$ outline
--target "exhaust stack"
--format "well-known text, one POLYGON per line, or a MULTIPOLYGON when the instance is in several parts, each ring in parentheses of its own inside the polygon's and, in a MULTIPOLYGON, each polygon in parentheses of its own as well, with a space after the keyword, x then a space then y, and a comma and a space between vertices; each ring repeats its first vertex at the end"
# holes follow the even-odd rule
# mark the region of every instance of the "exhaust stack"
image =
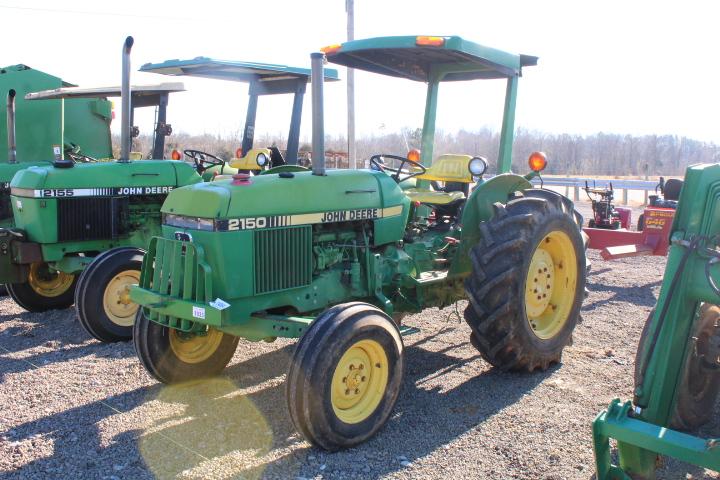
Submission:
POLYGON ((323 62, 324 58, 324 54, 319 52, 311 53, 311 90, 312 112, 312 171, 313 175, 325 176, 324 121, 324 106, 323 93, 324 71, 323 62))
POLYGON ((130 79, 131 68, 130 55, 134 40, 132 36, 128 36, 124 42, 122 58, 121 111, 122 116, 121 133, 121 150, 119 162, 128 162, 131 149, 131 131, 132 113, 130 79))
POLYGON ((9 89, 7 97, 7 134, 8 156, 8 163, 12 164, 17 163, 17 158, 15 122, 15 101, 16 91, 13 89, 9 89))

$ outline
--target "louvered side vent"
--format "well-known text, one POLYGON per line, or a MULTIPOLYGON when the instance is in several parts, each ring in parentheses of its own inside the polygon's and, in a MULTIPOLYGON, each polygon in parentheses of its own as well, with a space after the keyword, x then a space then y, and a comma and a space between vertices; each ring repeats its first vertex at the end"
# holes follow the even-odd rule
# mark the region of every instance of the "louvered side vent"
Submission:
POLYGON ((309 285, 312 277, 312 233, 311 226, 260 230, 255 230, 254 235, 254 243, 255 293, 258 294, 279 291, 309 285))
POLYGON ((121 202, 114 198, 107 197, 99 198, 73 198, 57 199, 57 207, 58 213, 57 217, 58 237, 58 242, 108 239, 115 239, 120 232, 121 216, 121 202))

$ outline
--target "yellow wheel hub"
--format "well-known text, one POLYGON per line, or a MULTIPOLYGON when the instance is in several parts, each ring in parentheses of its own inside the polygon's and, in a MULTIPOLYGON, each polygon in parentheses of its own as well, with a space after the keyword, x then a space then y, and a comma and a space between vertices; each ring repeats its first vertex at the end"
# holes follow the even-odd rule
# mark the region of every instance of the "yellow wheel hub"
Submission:
POLYGON ((223 337, 223 333, 210 327, 205 334, 185 333, 170 328, 169 341, 171 349, 178 359, 185 363, 192 364, 200 363, 210 358, 216 351, 220 345, 223 337))
POLYGON ((130 285, 139 283, 140 275, 140 271, 136 270, 126 270, 115 275, 107 285, 103 297, 103 304, 104 310, 108 318, 115 324, 126 327, 131 326, 134 322, 135 315, 139 306, 130 300, 128 288, 130 285))
POLYGON ((387 387, 389 372, 389 365, 387 356, 381 344, 373 340, 362 340, 352 345, 343 355, 334 370, 331 385, 331 401, 334 412, 341 421, 350 424, 360 423, 369 417, 376 409, 384 396, 387 387))
POLYGON ((553 231, 543 238, 536 248, 530 263, 525 284, 525 309, 528 321, 535 335, 542 339, 550 339, 559 333, 566 323, 575 300, 577 284, 577 260, 573 243, 568 235, 561 231, 553 231))
POLYGON ((31 288, 38 294, 45 297, 57 297, 63 294, 72 286, 75 276, 62 272, 50 270, 46 263, 37 262, 31 264, 28 278, 28 282, 31 288))

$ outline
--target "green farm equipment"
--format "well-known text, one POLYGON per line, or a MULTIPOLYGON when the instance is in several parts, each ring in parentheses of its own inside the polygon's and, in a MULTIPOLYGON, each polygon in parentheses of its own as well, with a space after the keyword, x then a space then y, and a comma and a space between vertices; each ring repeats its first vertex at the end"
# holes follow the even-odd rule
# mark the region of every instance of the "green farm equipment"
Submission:
POLYGON ((700 438, 687 433, 705 423, 711 418, 720 388, 720 299, 720 272, 715 265, 720 263, 720 164, 693 165, 687 169, 670 233, 670 248, 664 278, 656 307, 649 315, 641 336, 636 356, 634 400, 623 403, 617 398, 594 421, 593 434, 598 479, 653 479, 660 454, 720 472, 720 440, 700 438), (617 440, 618 465, 612 464, 609 438, 617 440))
MULTIPOLYGON (((0 230, 0 237, 5 239, 0 258, 0 282, 8 283, 8 291, 18 304, 31 311, 68 307, 75 303, 81 324, 94 337, 105 342, 129 340, 137 306, 130 301, 125 286, 139 281, 142 255, 152 236, 160 234, 161 204, 171 189, 201 181, 200 173, 208 180, 216 179, 216 174, 233 174, 239 171, 204 152, 192 151, 195 168, 184 162, 162 161, 166 136, 172 131, 165 115, 169 93, 183 89, 182 84, 172 83, 149 87, 129 87, 129 56, 132 40, 128 38, 123 55, 123 87, 88 89, 61 88, 29 95, 34 100, 54 101, 58 99, 69 101, 90 95, 114 96, 122 92, 123 122, 120 161, 76 164, 59 158, 51 167, 26 169, 16 175, 11 185, 16 228, 0 230), (134 107, 153 106, 158 108, 152 157, 158 160, 131 161, 130 138, 138 129, 132 126, 134 107)), ((299 91, 309 79, 310 70, 260 64, 245 65, 244 80, 259 84, 256 88, 282 80, 292 80, 299 91)), ((272 161, 272 149, 253 149, 251 137, 245 155, 234 165, 251 169, 272 161)), ((294 125, 299 135, 299 109, 294 125)), ((216 71, 206 64, 208 75, 215 75, 216 71)), ((329 76, 337 78, 336 72, 328 72, 329 76)), ((295 99, 302 102, 302 92, 295 99)), ((225 72, 231 76, 238 72, 225 72)))
MULTIPOLYGON (((206 57, 199 57, 188 60, 170 60, 160 63, 142 65, 140 71, 176 76, 188 76, 247 83, 249 84, 249 95, 241 148, 237 150, 235 158, 228 163, 237 170, 258 172, 269 167, 279 167, 286 164, 297 165, 298 149, 303 102, 306 86, 310 78, 310 70, 282 65, 250 62, 219 60, 206 57), (271 147, 268 162, 261 164, 257 161, 258 155, 250 153, 253 149, 258 102, 259 96, 274 95, 279 94, 293 94, 293 104, 285 157, 276 147, 271 147)), ((185 154, 196 163, 205 180, 210 180, 215 172, 210 171, 202 172, 203 165, 222 165, 223 160, 212 154, 195 150, 185 150, 185 154)), ((337 81, 338 77, 336 70, 326 70, 324 81, 337 81)))
POLYGON ((96 156, 109 156, 111 152, 110 137, 111 103, 102 98, 87 98, 64 103, 60 101, 36 103, 27 102, 24 97, 28 93, 43 89, 58 88, 72 85, 57 77, 23 65, 0 68, 0 103, 7 114, 7 122, 0 122, 0 227, 11 227, 13 223, 9 184, 16 172, 26 167, 49 165, 48 159, 53 157, 53 146, 59 146, 68 152, 81 151, 96 156))
POLYGON ((130 298, 140 305, 134 327, 134 343, 139 359, 151 375, 167 384, 219 374, 232 357, 240 338, 271 341, 279 337, 300 338, 288 372, 287 397, 291 417, 298 430, 313 444, 331 450, 355 445, 371 437, 387 420, 399 395, 404 369, 402 334, 413 330, 401 324, 402 316, 431 307, 445 307, 465 298, 471 299, 464 315, 472 330, 471 341, 491 364, 503 370, 534 371, 558 362, 577 322, 585 283, 585 255, 580 231, 581 219, 570 200, 549 190, 533 189, 530 182, 547 163, 542 153, 531 154, 532 172, 524 176, 509 173, 517 83, 523 66, 535 65, 537 58, 503 52, 454 37, 410 37, 362 39, 326 49, 327 60, 336 64, 427 83, 427 99, 422 141, 422 161, 386 154, 372 156, 370 170, 326 170, 324 164, 322 53, 312 55, 313 171, 280 172, 173 189, 163 205, 162 236, 153 238, 145 255, 139 285, 130 287, 130 298), (469 155, 441 155, 432 162, 435 115, 440 82, 501 78, 507 86, 497 177, 483 179, 487 160, 469 155))

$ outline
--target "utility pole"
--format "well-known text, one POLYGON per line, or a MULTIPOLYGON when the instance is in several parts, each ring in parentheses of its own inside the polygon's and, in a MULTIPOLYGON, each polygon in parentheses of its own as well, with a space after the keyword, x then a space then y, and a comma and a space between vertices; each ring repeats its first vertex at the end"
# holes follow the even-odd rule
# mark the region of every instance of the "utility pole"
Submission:
MULTIPOLYGON (((357 169, 355 141, 355 108, 354 85, 354 69, 348 67, 347 72, 347 105, 348 123, 347 132, 349 169, 357 169)), ((347 40, 350 41, 354 40, 354 0, 346 0, 347 24, 347 40)))

